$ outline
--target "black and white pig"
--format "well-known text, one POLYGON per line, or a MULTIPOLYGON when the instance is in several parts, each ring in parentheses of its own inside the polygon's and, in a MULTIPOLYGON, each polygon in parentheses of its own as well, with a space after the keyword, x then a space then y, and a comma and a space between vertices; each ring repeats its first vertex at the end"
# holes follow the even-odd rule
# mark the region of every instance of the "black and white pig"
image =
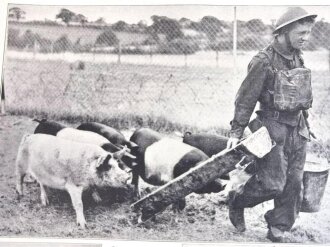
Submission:
MULTIPOLYGON (((164 137, 156 131, 146 128, 142 128, 134 132, 130 140, 138 145, 138 147, 132 154, 136 156, 137 165, 133 169, 133 184, 135 187, 136 192, 138 192, 138 179, 140 177, 146 182, 152 185, 159 186, 163 185, 184 173, 201 162, 209 158, 204 152, 196 148, 186 144, 181 141, 166 137, 164 137)), ((208 193, 221 191, 224 187, 215 180, 195 193, 208 193)), ((179 209, 183 209, 185 205, 185 201, 183 200, 179 204, 179 209)))
POLYGON ((131 177, 130 174, 119 168, 116 159, 120 159, 124 152, 124 150, 113 154, 105 151, 99 146, 92 144, 80 143, 62 139, 51 135, 43 134, 32 134, 23 136, 20 144, 16 160, 16 167, 17 183, 16 188, 19 198, 23 195, 23 181, 26 173, 30 174, 40 183, 41 197, 41 201, 43 205, 48 205, 48 198, 44 186, 45 185, 49 187, 67 191, 70 195, 77 218, 77 223, 80 227, 85 228, 86 222, 83 211, 82 192, 89 187, 99 186, 122 187, 126 187, 131 177))
POLYGON ((122 147, 122 146, 126 146, 130 149, 135 147, 137 145, 136 144, 130 141, 126 140, 125 136, 118 130, 107 125, 95 122, 87 122, 80 124, 77 128, 77 129, 82 130, 94 132, 104 137, 108 140, 115 145, 122 147))

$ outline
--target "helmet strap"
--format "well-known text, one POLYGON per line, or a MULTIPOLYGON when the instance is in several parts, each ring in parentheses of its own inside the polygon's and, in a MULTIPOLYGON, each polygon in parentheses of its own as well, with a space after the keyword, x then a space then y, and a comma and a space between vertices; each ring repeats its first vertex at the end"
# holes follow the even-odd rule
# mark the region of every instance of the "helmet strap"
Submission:
POLYGON ((285 37, 285 41, 287 46, 287 48, 289 52, 293 52, 294 50, 294 49, 291 42, 289 37, 289 33, 287 32, 285 32, 284 37, 285 37))

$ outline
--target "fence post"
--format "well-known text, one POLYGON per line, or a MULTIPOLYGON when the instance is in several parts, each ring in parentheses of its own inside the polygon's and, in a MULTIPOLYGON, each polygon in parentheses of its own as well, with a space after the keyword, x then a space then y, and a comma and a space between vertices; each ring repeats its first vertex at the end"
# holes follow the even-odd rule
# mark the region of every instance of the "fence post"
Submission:
POLYGON ((234 65, 233 63, 235 74, 234 72, 235 77, 237 73, 236 72, 237 52, 237 21, 236 10, 236 6, 234 6, 234 14, 233 31, 233 61, 234 65))
POLYGON ((328 48, 328 58, 329 68, 329 72, 330 70, 330 45, 328 48))
POLYGON ((121 62, 121 43, 119 40, 118 45, 118 59, 117 63, 120 64, 121 62))
POLYGON ((5 95, 4 80, 4 70, 2 70, 1 81, 1 101, 0 99, 1 103, 1 108, 0 112, 2 116, 3 115, 6 113, 5 108, 5 95))
POLYGON ((216 51, 216 67, 219 67, 219 52, 217 48, 216 51))
POLYGON ((187 67, 187 55, 188 54, 184 53, 184 65, 185 63, 184 67, 187 67))
POLYGON ((153 54, 151 46, 149 48, 150 64, 152 64, 153 60, 153 54))
POLYGON ((37 48, 36 45, 36 41, 34 38, 33 43, 33 58, 34 60, 36 56, 36 52, 37 48))

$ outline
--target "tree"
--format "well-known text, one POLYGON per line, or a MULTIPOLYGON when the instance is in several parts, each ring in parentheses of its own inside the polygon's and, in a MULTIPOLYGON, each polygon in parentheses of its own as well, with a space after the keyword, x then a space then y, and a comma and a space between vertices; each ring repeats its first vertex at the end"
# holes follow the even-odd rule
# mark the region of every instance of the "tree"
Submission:
POLYGON ((261 19, 251 19, 253 20, 249 20, 246 24, 246 27, 252 32, 256 33, 260 33, 264 32, 267 28, 267 26, 263 23, 261 19))
POLYGON ((225 25, 225 23, 224 22, 219 20, 215 17, 211 16, 204 16, 201 21, 200 24, 201 25, 200 27, 203 32, 207 34, 208 38, 212 41, 216 38, 219 33, 223 32, 223 29, 222 29, 225 25))
POLYGON ((54 52, 60 52, 64 51, 73 50, 73 45, 71 41, 69 39, 67 35, 62 35, 59 39, 55 41, 54 46, 54 52))
POLYGON ((145 20, 140 20, 137 25, 139 29, 143 32, 147 32, 148 28, 147 24, 145 20))
POLYGON ((19 34, 19 29, 8 28, 8 34, 7 32, 8 37, 7 39, 7 43, 9 47, 20 47, 22 42, 20 41, 19 34))
POLYGON ((104 32, 100 34, 96 40, 95 44, 98 45, 112 46, 117 45, 119 41, 117 37, 113 31, 109 29, 104 32))
POLYGON ((88 21, 87 17, 83 16, 85 15, 79 14, 75 16, 77 21, 82 25, 83 25, 88 22, 88 21))
POLYGON ((25 16, 26 12, 21 9, 17 7, 14 7, 9 9, 9 13, 8 16, 12 18, 15 18, 18 22, 21 19, 25 19, 25 16))
POLYGON ((69 23, 75 15, 75 13, 67 9, 63 8, 60 11, 60 13, 56 15, 56 19, 62 19, 62 21, 68 25, 69 23))
POLYGON ((95 23, 100 24, 106 24, 106 22, 104 18, 102 17, 98 18, 95 22, 95 23))
POLYGON ((39 35, 34 33, 30 30, 27 30, 22 37, 21 42, 23 47, 32 48, 34 47, 35 43, 38 39, 40 39, 39 35))
POLYGON ((177 38, 181 38, 184 36, 179 22, 177 20, 168 18, 169 17, 153 15, 151 18, 153 22, 151 26, 152 31, 156 33, 161 33, 165 34, 168 41, 170 41, 177 38))
POLYGON ((122 21, 120 21, 116 22, 116 23, 112 25, 112 29, 116 31, 127 31, 129 30, 129 26, 126 22, 122 21))

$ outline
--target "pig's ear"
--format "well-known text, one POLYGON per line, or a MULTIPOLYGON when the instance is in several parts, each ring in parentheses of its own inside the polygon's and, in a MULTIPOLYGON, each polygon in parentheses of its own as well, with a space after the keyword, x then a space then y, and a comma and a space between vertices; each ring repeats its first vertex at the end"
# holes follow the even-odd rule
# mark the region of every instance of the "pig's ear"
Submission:
POLYGON ((112 157, 112 155, 110 154, 105 155, 107 156, 101 156, 97 161, 96 168, 98 172, 102 172, 110 170, 111 166, 109 163, 109 161, 112 157))

